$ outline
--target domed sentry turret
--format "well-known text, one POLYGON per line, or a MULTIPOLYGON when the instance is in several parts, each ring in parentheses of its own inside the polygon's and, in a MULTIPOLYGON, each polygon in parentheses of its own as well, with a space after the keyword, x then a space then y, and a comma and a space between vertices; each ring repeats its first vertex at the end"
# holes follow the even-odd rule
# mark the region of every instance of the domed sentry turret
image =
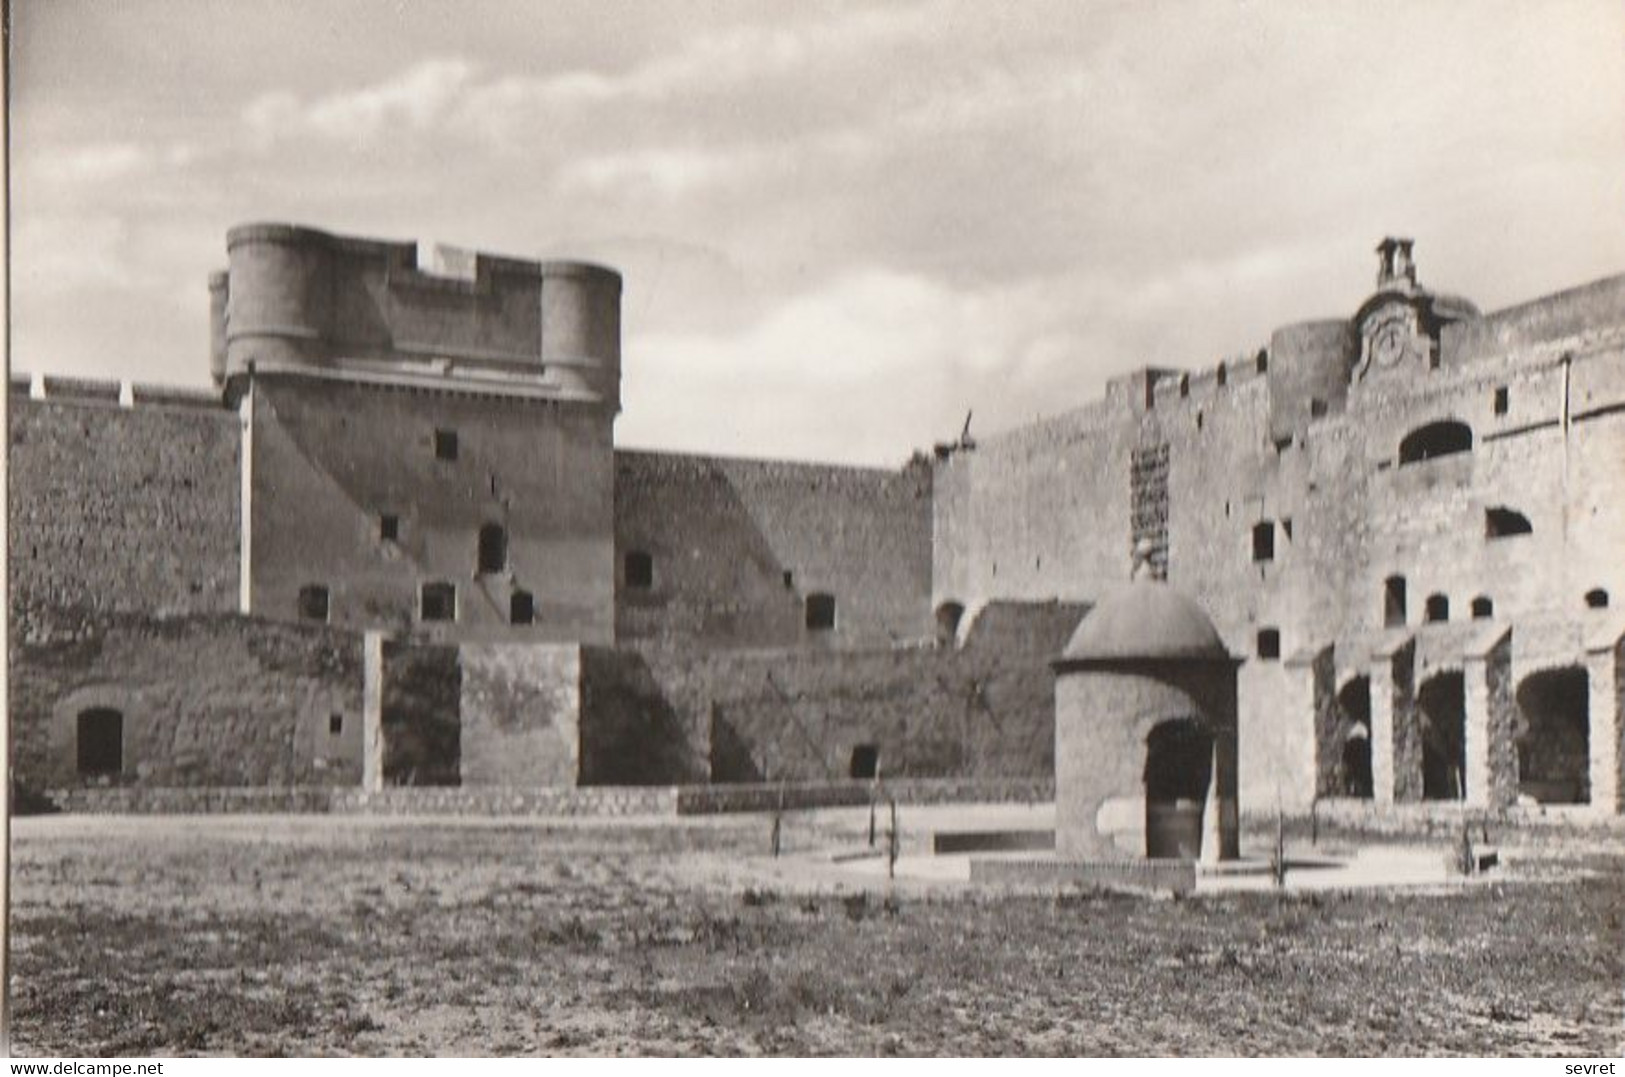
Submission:
POLYGON ((1057 851, 1062 858, 1108 860, 1126 856, 1218 860, 1238 857, 1236 660, 1229 654, 1210 619, 1196 602, 1162 582, 1144 576, 1106 596, 1084 619, 1054 667, 1056 672, 1055 760, 1057 851))

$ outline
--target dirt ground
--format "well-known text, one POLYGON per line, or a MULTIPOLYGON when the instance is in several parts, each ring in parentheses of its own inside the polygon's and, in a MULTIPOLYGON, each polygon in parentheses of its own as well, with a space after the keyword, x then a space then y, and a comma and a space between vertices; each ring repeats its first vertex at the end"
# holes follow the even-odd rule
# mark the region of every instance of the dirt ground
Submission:
POLYGON ((14 1051, 58 1055, 165 1054, 1056 1054, 1613 1055, 1621 1051, 1625 971, 1625 847, 1529 836, 1529 848, 1506 845, 1505 882, 1429 891, 1227 894, 1163 900, 1062 891, 1000 892, 844 874, 828 852, 864 844, 865 811, 790 816, 781 860, 769 859, 765 816, 623 822, 402 820, 332 817, 32 818, 13 823, 14 1051))

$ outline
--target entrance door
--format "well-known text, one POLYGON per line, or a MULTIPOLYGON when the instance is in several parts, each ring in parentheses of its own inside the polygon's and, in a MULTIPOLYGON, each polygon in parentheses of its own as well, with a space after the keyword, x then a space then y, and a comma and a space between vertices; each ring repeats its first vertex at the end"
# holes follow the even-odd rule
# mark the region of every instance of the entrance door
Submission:
POLYGON ((1213 737, 1193 718, 1165 721, 1154 728, 1148 736, 1145 775, 1146 797, 1146 855, 1151 858, 1197 859, 1201 851, 1203 814, 1211 779, 1213 760, 1213 737))

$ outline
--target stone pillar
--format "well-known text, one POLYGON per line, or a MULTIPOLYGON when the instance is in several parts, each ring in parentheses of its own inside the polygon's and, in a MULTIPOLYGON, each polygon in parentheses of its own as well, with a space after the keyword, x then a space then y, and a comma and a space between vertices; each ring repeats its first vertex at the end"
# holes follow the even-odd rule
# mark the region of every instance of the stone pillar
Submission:
POLYGON ((1394 688, 1392 664, 1389 658, 1379 658, 1370 666, 1370 740, 1373 794, 1374 802, 1380 806, 1391 806, 1395 801, 1394 762, 1394 688))
POLYGON ((1625 811, 1625 774, 1625 746, 1621 739, 1622 716, 1619 677, 1625 662, 1625 638, 1613 643, 1588 648, 1585 662, 1588 679, 1588 730, 1590 802, 1594 815, 1615 815, 1625 811))
POLYGON ((1484 658, 1471 655, 1465 659, 1463 668, 1465 785, 1464 804, 1473 808, 1486 808, 1492 805, 1491 791, 1490 746, 1491 729, 1489 693, 1484 658))
POLYGON ((367 792, 378 792, 384 788, 384 741, 382 723, 384 676, 384 636, 381 632, 369 631, 364 636, 363 757, 362 764, 362 789, 367 792))

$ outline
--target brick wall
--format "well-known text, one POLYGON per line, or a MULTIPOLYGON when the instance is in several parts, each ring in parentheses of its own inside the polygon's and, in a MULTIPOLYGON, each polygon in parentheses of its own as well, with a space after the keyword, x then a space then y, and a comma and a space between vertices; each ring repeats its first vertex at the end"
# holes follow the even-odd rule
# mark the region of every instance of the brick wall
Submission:
POLYGON ((169 402, 118 406, 118 385, 107 383, 112 395, 62 392, 59 397, 36 400, 14 390, 10 393, 9 540, 11 608, 26 638, 40 621, 69 621, 99 612, 138 611, 156 615, 235 610, 238 601, 239 431, 236 415, 215 403, 176 396, 169 402))
POLYGON ((622 451, 615 453, 615 536, 617 553, 616 632, 617 642, 661 642, 705 647, 786 646, 808 643, 848 647, 927 639, 931 637, 931 475, 918 465, 897 471, 622 451), (833 631, 808 630, 804 611, 807 595, 831 594, 837 603, 833 631), (647 554, 653 567, 649 587, 629 586, 625 571, 627 554, 647 554))

